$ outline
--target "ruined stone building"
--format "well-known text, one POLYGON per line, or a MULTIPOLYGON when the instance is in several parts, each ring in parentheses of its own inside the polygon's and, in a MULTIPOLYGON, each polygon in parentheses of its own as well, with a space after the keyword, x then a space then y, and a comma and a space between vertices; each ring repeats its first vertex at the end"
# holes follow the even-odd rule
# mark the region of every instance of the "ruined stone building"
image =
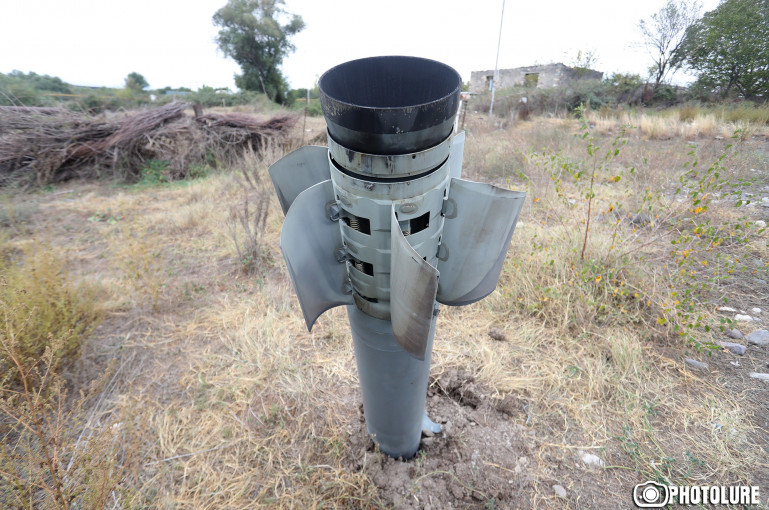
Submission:
MULTIPOLYGON (((497 90, 517 86, 548 88, 566 85, 571 81, 584 80, 601 80, 604 73, 588 69, 569 67, 561 63, 541 65, 499 70, 499 81, 496 86, 497 90)), ((480 93, 489 89, 494 75, 493 70, 487 71, 472 71, 471 76, 470 93, 480 93)))

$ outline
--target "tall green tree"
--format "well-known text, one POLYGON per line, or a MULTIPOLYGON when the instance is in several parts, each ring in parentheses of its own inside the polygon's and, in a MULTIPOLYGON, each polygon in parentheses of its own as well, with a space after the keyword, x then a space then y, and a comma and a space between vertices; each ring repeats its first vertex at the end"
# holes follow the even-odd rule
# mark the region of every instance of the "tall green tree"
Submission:
POLYGON ((644 40, 644 44, 653 60, 653 64, 650 69, 650 73, 654 79, 654 89, 658 88, 668 75, 680 68, 682 62, 678 57, 687 31, 698 19, 702 4, 697 0, 668 0, 664 6, 647 20, 640 20, 638 25, 644 40))
POLYGON ((708 12, 687 31, 681 55, 683 63, 698 75, 697 84, 707 90, 727 95, 735 90, 747 98, 769 95, 769 16, 769 0, 725 0, 715 10, 708 12))
POLYGON ((144 76, 136 72, 130 72, 125 79, 125 87, 130 90, 134 92, 140 92, 149 86, 149 84, 146 80, 144 76))
POLYGON ((288 87, 280 68, 284 57, 295 49, 290 38, 306 27, 301 16, 287 13, 283 8, 285 4, 283 0, 228 0, 227 4, 216 12, 213 17, 213 23, 220 28, 217 39, 219 47, 225 55, 234 59, 241 66, 242 74, 235 76, 236 86, 244 90, 262 91, 272 100, 279 103, 284 103, 288 87))

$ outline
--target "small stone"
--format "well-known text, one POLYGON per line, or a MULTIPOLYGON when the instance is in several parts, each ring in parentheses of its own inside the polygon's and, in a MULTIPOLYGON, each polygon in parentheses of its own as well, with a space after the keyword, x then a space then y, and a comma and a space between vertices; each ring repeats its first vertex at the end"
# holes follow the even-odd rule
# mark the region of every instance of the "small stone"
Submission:
POLYGON ((769 330, 763 329, 759 329, 747 335, 745 338, 748 344, 759 346, 761 347, 769 345, 769 330))
POLYGON ((755 307, 751 309, 751 313, 752 313, 755 315, 759 315, 762 313, 762 309, 757 307, 755 307))
POLYGON ((706 369, 710 366, 706 363, 695 360, 691 358, 685 358, 685 363, 693 367, 693 368, 702 369, 706 369))
POLYGON ((422 436, 426 438, 430 438, 434 437, 435 434, 430 430, 428 429, 423 429, 422 432, 422 436))
POLYGON ((634 225, 643 226, 647 225, 651 223, 651 219, 649 215, 643 213, 639 213, 634 215, 630 218, 630 223, 634 225))
POLYGON ((744 355, 746 352, 746 346, 736 343, 720 341, 719 343, 723 348, 728 350, 734 354, 739 355, 744 355))
POLYGON ((757 227, 762 229, 766 227, 766 222, 762 220, 758 220, 754 223, 757 227))
POLYGON ((744 336, 742 332, 741 332, 737 329, 733 329, 726 333, 726 335, 730 338, 740 340, 744 338, 744 336))
POLYGON ((506 341, 507 339, 504 333, 501 329, 497 328, 491 328, 487 335, 493 339, 499 341, 506 341))
POLYGON ((567 498, 567 492, 565 488, 563 486, 559 485, 553 485, 552 488, 557 496, 563 499, 567 498))
POLYGON ((569 199, 568 202, 570 205, 574 205, 576 204, 576 200, 572 199, 569 199))
POLYGON ((767 285, 768 282, 766 280, 759 278, 753 278, 753 281, 758 284, 763 285, 767 285))
POLYGON ((429 437, 428 438, 424 438, 421 442, 423 447, 428 447, 433 445, 435 441, 435 438, 433 437, 429 437))
POLYGON ((754 318, 748 315, 738 314, 737 313, 734 320, 740 322, 753 322, 754 318))
POLYGON ((769 374, 765 373, 757 373, 753 372, 748 375, 752 378, 758 379, 760 380, 769 381, 769 374))
POLYGON ((730 313, 734 313, 737 312, 737 309, 730 307, 722 306, 724 307, 721 307, 717 308, 717 311, 730 313))
POLYGON ((586 452, 580 451, 579 454, 581 459, 585 464, 589 466, 602 467, 604 466, 604 462, 597 456, 586 452))

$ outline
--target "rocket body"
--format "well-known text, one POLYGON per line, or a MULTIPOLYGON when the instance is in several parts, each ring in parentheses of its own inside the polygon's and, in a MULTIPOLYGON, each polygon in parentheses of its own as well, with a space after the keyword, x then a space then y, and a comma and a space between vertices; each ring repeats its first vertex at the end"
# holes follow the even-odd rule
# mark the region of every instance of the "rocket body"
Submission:
POLYGON ((465 305, 483 298, 495 288, 525 194, 460 179, 465 133, 452 133, 461 83, 458 73, 440 62, 412 57, 376 57, 344 63, 326 72, 318 82, 328 129, 329 148, 304 147, 282 158, 269 171, 286 217, 281 234, 281 248, 309 330, 325 309, 346 304, 350 321, 368 432, 382 451, 394 457, 411 458, 417 451, 423 427, 437 433, 441 429, 426 417, 424 409, 438 304, 465 305))

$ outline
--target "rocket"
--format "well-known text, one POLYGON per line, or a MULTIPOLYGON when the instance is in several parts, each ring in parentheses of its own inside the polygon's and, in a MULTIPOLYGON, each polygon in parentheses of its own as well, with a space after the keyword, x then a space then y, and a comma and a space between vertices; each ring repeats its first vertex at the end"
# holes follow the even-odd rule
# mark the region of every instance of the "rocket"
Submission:
POLYGON ((459 74, 450 66, 428 59, 405 56, 382 56, 349 61, 325 71, 318 82, 322 109, 327 125, 328 147, 305 146, 286 155, 268 169, 285 217, 280 236, 281 249, 309 331, 322 312, 345 304, 350 323, 368 433, 383 453, 408 460, 417 453, 423 429, 439 434, 441 427, 426 416, 425 405, 431 354, 439 305, 463 306, 484 298, 495 289, 526 193, 461 179, 465 134, 453 132, 462 83, 459 74))

